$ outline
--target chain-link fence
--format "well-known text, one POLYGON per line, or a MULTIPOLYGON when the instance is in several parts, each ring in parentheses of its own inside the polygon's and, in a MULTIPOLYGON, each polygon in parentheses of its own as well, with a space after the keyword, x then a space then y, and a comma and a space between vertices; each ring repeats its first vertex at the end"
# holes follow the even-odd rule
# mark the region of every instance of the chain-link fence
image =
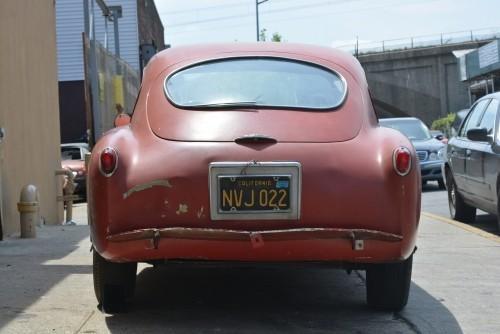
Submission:
MULTIPOLYGON (((96 103, 87 103, 89 109, 88 112, 89 117, 88 128, 94 130, 94 136, 90 136, 97 140, 103 133, 113 128, 116 115, 120 112, 131 114, 133 109, 140 85, 140 78, 138 72, 121 59, 112 54, 97 41, 95 41, 95 54, 97 74, 97 78, 96 103)), ((91 93, 90 85, 92 81, 91 75, 90 56, 91 42, 84 36, 85 72, 85 79, 88 89, 88 100, 94 98, 91 93)))
POLYGON ((438 34, 434 35, 416 36, 406 38, 386 40, 373 42, 362 42, 337 46, 335 47, 355 54, 364 54, 403 50, 437 46, 480 41, 492 40, 500 37, 500 27, 496 27, 494 28, 487 28, 468 31, 464 31, 438 34))

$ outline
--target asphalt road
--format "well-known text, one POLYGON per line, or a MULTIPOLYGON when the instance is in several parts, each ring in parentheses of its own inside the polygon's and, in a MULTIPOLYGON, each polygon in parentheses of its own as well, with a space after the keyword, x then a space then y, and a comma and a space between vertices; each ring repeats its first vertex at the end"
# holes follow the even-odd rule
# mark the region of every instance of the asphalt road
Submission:
MULTIPOLYGON (((439 189, 436 182, 430 182, 423 187, 422 192, 422 211, 448 218, 450 218, 447 195, 446 190, 439 189)), ((498 234, 498 230, 496 217, 480 210, 477 210, 477 214, 475 223, 470 225, 471 226, 493 234, 498 234)))
MULTIPOLYGON (((365 304, 364 272, 354 272, 349 275, 342 271, 324 268, 258 268, 250 266, 234 268, 219 267, 173 266, 154 267, 141 265, 138 276, 136 295, 127 312, 115 315, 105 315, 97 309, 92 284, 92 271, 87 226, 42 227, 36 240, 9 239, 0 243, 0 332, 7 333, 290 333, 500 333, 500 238, 481 229, 462 225, 448 220, 446 194, 430 185, 423 192, 423 213, 420 226, 419 248, 415 256, 410 299, 408 306, 400 313, 371 311, 365 304)), ((81 224, 85 219, 85 206, 81 205, 76 210, 75 220, 81 224)))

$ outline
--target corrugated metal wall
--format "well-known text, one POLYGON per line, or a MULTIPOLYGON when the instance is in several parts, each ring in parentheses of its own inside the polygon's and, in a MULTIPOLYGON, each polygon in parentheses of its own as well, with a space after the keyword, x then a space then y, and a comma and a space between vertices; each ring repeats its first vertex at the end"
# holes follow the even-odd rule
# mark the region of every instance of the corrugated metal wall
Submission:
POLYGON ((58 81, 84 80, 83 63, 83 47, 81 34, 84 30, 83 1, 79 0, 56 0, 56 24, 58 75, 58 81))
MULTIPOLYGON (((123 17, 119 19, 119 31, 120 53, 120 57, 124 60, 136 70, 139 71, 139 47, 138 24, 137 5, 136 0, 104 0, 108 6, 122 6, 123 17)), ((97 6, 95 6, 97 11, 96 16, 96 38, 102 43, 104 43, 104 21, 97 6)), ((114 55, 114 45, 113 22, 108 22, 108 48, 114 55)))
MULTIPOLYGON (((84 30, 84 24, 83 1, 79 0, 56 0, 56 7, 57 50, 58 60, 58 73, 59 81, 84 80, 83 63, 83 54, 82 39, 81 35, 84 30)), ((121 5, 123 16, 119 21, 120 56, 135 69, 139 71, 139 43, 138 30, 137 7, 136 0, 106 0, 106 4, 109 6, 121 5)), ((95 3, 95 23, 97 40, 104 44, 105 27, 104 19, 98 6, 95 3)), ((114 44, 113 23, 108 21, 108 48, 114 54, 114 44)))

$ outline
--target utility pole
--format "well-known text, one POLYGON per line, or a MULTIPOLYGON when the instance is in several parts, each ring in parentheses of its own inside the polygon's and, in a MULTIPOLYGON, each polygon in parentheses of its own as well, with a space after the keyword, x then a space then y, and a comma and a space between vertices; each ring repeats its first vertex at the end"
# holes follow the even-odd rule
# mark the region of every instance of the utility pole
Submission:
POLYGON ((260 39, 260 35, 259 20, 259 5, 260 5, 270 0, 255 0, 256 2, 256 33, 257 41, 261 40, 260 39))

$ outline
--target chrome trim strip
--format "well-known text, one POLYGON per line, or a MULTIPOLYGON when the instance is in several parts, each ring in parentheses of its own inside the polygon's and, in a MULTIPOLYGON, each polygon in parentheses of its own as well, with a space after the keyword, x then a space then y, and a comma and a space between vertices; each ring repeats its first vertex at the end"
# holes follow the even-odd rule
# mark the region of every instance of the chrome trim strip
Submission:
POLYGON ((108 235, 106 239, 111 242, 123 242, 156 238, 164 238, 194 240, 221 240, 250 241, 253 236, 261 236, 266 241, 272 241, 330 239, 369 240, 375 240, 391 242, 398 242, 404 240, 402 235, 375 230, 363 229, 327 228, 298 228, 279 230, 265 230, 253 231, 203 228, 193 228, 174 227, 170 228, 162 228, 158 229, 154 228, 142 229, 108 235))
POLYGON ((421 151, 416 151, 418 159, 422 162, 427 160, 429 155, 429 152, 424 150, 425 151, 419 150, 421 151), (422 158, 422 160, 420 156, 424 157, 422 158))

